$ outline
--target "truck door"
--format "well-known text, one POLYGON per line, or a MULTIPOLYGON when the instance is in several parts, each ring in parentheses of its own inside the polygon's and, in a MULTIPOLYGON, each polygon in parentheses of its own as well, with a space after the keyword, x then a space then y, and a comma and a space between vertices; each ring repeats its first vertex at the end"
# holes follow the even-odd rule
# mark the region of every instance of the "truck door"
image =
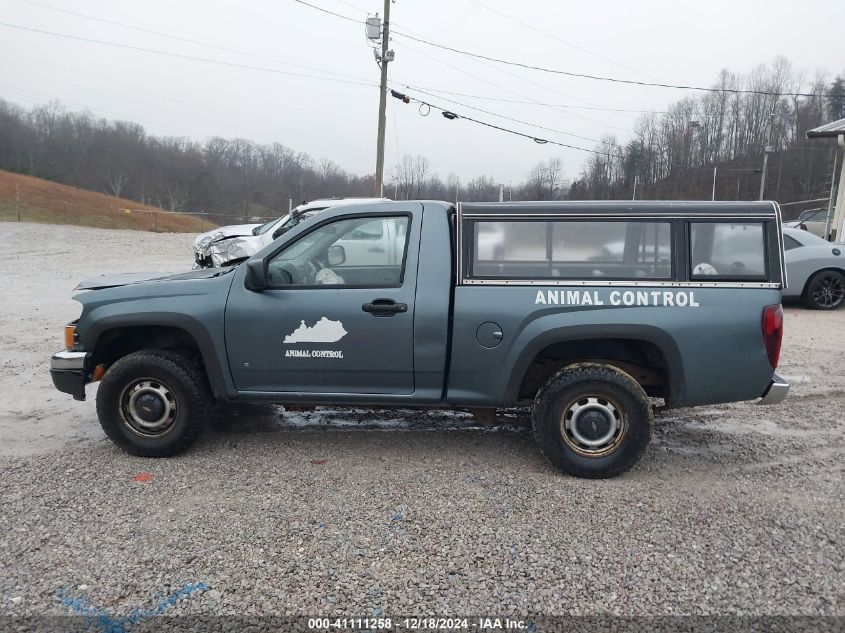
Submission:
POLYGON ((234 282, 226 308, 225 329, 228 358, 236 387, 240 391, 357 394, 411 394, 414 390, 414 352, 413 325, 422 205, 403 205, 404 211, 346 214, 321 221, 265 258, 269 287, 258 293, 245 288, 242 273, 234 282))

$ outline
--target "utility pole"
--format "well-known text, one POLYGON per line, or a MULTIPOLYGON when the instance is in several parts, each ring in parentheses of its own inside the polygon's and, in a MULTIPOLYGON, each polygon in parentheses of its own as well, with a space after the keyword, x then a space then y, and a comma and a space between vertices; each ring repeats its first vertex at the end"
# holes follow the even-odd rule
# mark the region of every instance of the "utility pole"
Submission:
POLYGON ((763 200, 764 196, 768 165, 768 161, 769 155, 774 149, 772 145, 772 140, 774 120, 775 115, 773 111, 770 115, 770 119, 766 145, 764 151, 764 155, 760 185, 759 200, 763 200))
POLYGON ((388 51, 389 39, 389 21, 391 0, 384 0, 384 15, 381 34, 381 54, 376 53, 381 68, 378 122, 377 150, 375 180, 375 197, 383 197, 383 183, 386 113, 386 105, 388 70, 388 64, 393 58, 393 51, 388 51))

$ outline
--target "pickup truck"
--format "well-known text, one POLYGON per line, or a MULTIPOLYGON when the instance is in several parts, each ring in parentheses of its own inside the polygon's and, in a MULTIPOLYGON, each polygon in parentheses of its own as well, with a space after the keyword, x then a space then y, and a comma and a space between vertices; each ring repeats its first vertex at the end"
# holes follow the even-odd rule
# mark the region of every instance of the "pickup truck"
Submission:
POLYGON ((188 447, 200 434, 216 401, 271 402, 289 405, 351 405, 490 410, 507 407, 530 407, 533 434, 541 451, 555 467, 578 477, 607 478, 628 471, 642 456, 650 439, 654 404, 676 407, 751 400, 770 405, 785 399, 789 385, 775 374, 784 327, 780 293, 786 281, 780 211, 774 202, 620 202, 449 203, 426 201, 360 203, 328 210, 299 224, 240 265, 165 276, 105 276, 80 284, 81 317, 65 327, 65 349, 52 356, 51 375, 56 388, 84 400, 86 384, 100 380, 96 401, 99 420, 107 436, 129 453, 151 457, 170 456, 188 447))

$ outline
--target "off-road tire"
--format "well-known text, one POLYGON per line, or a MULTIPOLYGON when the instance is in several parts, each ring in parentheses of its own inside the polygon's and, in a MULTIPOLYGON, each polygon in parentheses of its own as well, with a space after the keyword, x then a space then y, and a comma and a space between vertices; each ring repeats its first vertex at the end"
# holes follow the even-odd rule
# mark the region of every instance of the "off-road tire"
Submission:
POLYGON ((816 310, 834 310, 842 307, 845 303, 845 299, 842 294, 845 289, 845 275, 836 270, 822 270, 814 274, 807 283, 802 298, 804 303, 808 308, 816 310), (816 293, 823 291, 822 284, 827 284, 830 288, 832 294, 828 297, 816 296, 816 293))
POLYGON ((202 433, 210 418, 212 405, 212 400, 205 375, 187 358, 177 353, 160 350, 146 350, 129 354, 116 362, 106 371, 98 390, 96 400, 98 418, 105 433, 115 444, 128 453, 144 457, 168 457, 183 451, 193 444, 202 433), (126 410, 122 403, 126 390, 137 381, 145 379, 164 384, 176 403, 172 424, 165 433, 157 437, 147 437, 132 431, 130 423, 125 420, 126 410))
POLYGON ((615 477, 631 469, 643 455, 650 441, 653 416, 649 400, 642 388, 630 375, 615 367, 599 364, 579 364, 561 370, 552 376, 536 395, 531 411, 533 434, 538 447, 550 463, 565 473, 577 477, 594 479, 615 477), (564 438, 562 417, 570 405, 589 397, 612 402, 614 410, 619 410, 624 421, 624 429, 607 454, 585 456, 576 452, 564 438))

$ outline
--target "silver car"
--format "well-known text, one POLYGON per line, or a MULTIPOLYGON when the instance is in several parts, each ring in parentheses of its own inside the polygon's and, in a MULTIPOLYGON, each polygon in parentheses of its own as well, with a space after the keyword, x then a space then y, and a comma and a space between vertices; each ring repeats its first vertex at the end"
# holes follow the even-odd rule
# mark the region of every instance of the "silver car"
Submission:
POLYGON ((812 309, 829 310, 841 307, 845 301, 845 244, 829 242, 805 230, 784 227, 785 260, 789 286, 783 290, 783 298, 801 299, 806 306, 812 309))
POLYGON ((318 212, 333 207, 350 204, 370 202, 384 202, 387 198, 326 198, 303 203, 289 213, 263 224, 247 224, 221 227, 200 235, 194 241, 193 247, 195 263, 193 268, 208 268, 235 265, 249 258, 284 233, 318 212))

